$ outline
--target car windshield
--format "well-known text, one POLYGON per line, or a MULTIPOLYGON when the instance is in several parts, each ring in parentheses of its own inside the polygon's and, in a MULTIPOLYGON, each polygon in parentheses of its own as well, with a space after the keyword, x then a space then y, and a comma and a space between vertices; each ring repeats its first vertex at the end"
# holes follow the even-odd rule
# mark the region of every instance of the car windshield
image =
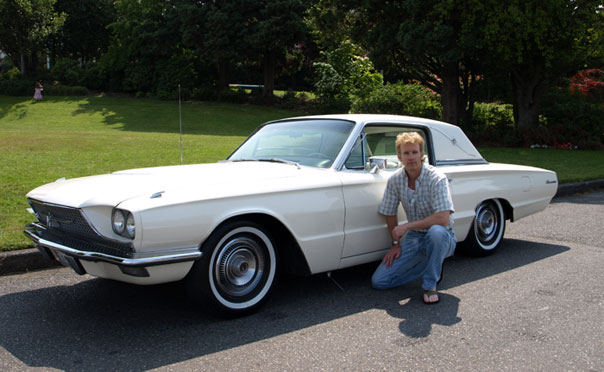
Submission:
POLYGON ((354 125, 352 122, 340 120, 303 120, 272 123, 262 127, 243 143, 234 153, 229 156, 228 161, 283 161, 296 163, 302 165, 320 168, 329 168, 332 164, 348 137, 354 125))

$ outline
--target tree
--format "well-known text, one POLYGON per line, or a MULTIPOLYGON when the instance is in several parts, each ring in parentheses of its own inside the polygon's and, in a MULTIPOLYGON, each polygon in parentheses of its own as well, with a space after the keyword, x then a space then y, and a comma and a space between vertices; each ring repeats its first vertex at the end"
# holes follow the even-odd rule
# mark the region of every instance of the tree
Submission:
POLYGON ((72 58, 84 63, 97 59, 106 51, 112 36, 106 27, 117 20, 113 0, 57 0, 55 7, 57 12, 66 14, 66 18, 62 28, 51 39, 51 53, 58 58, 72 58))
POLYGON ((191 49, 199 59, 205 61, 215 69, 217 77, 217 86, 219 90, 228 89, 231 69, 235 63, 246 60, 250 58, 250 47, 246 43, 246 26, 254 19, 255 1, 251 0, 222 0, 206 1, 202 2, 189 0, 171 0, 172 5, 171 10, 168 14, 170 25, 179 30, 183 46, 191 49))
POLYGON ((307 32, 303 18, 304 8, 301 0, 257 0, 256 5, 257 17, 249 21, 247 28, 249 32, 247 40, 252 48, 262 57, 264 74, 264 97, 273 97, 277 60, 285 58, 287 50, 294 47, 296 43, 302 42, 307 32))
MULTIPOLYGON (((375 0, 319 0, 310 14, 320 13, 323 17, 336 19, 343 25, 342 30, 349 30, 350 37, 370 51, 370 56, 377 68, 383 70, 386 80, 417 81, 441 95, 443 111, 442 116, 443 120, 459 125, 463 122, 470 123, 473 106, 473 86, 482 71, 479 56, 482 52, 480 2, 470 1, 405 0, 401 1, 375 0), (322 12, 317 12, 316 6, 323 6, 322 12), (325 11, 325 7, 329 7, 332 11, 325 11)), ((327 24, 317 20, 316 24, 327 24)))
POLYGON ((48 37, 59 30, 65 21, 65 14, 56 12, 54 8, 55 0, 0 0, 0 47, 20 69, 23 75, 30 76, 35 72, 39 59, 39 54, 46 51, 48 37))
MULTIPOLYGON (((165 16, 166 10, 170 4, 161 0, 119 0, 115 2, 117 17, 117 21, 108 26, 112 33, 112 40, 107 52, 101 59, 101 64, 108 74, 110 81, 110 88, 130 92, 157 92, 158 84, 166 66, 171 66, 170 60, 181 55, 179 30, 170 28, 165 16)), ((188 66, 182 65, 183 70, 188 66)))
POLYGON ((590 33, 602 18, 599 14, 602 10, 600 0, 512 0, 504 2, 491 0, 485 4, 486 22, 484 29, 491 63, 496 63, 499 69, 505 69, 510 75, 513 93, 514 118, 518 132, 537 127, 541 100, 549 81, 556 81, 559 77, 571 74, 582 68, 588 60, 589 54, 587 50, 590 33))

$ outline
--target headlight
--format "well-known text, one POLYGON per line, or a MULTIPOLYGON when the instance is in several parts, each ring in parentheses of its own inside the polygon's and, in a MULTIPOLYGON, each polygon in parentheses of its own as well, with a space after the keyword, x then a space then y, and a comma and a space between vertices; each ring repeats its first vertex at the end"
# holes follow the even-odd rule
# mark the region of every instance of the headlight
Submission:
POLYGON ((126 222, 126 235, 132 239, 134 239, 135 235, 135 222, 134 218, 132 214, 128 212, 128 216, 126 222))
POLYGON ((112 215, 112 227, 114 232, 119 235, 132 239, 134 239, 135 235, 135 221, 133 215, 129 212, 124 210, 118 209, 114 209, 112 215))

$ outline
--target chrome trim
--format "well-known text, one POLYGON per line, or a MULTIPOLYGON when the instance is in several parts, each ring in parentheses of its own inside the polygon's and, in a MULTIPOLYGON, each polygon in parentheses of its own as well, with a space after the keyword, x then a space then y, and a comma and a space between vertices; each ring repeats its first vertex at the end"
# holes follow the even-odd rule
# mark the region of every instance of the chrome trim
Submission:
POLYGON ((456 159, 454 160, 439 160, 435 161, 435 165, 438 166, 454 166, 469 165, 484 164, 488 164, 487 160, 481 159, 456 159))
POLYGON ((204 254, 196 247, 182 249, 180 253, 166 254, 159 256, 140 258, 125 258, 94 252, 81 251, 56 243, 44 239, 36 235, 35 231, 26 229, 24 232, 35 244, 49 249, 58 251, 62 253, 84 261, 101 262, 105 262, 117 265, 134 267, 141 266, 152 266, 175 263, 198 260, 204 254))

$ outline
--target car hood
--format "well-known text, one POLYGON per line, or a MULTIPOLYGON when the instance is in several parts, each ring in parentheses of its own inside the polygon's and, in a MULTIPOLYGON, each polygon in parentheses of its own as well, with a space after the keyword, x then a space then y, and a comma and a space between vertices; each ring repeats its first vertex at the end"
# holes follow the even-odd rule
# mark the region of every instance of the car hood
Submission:
POLYGON ((250 190, 269 190, 274 183, 283 187, 284 183, 291 185, 296 183, 305 184, 311 179, 325 178, 326 170, 307 167, 299 167, 289 164, 247 161, 245 162, 226 162, 207 164, 172 166, 126 170, 104 175, 99 175, 65 180, 61 180, 38 187, 27 194, 28 198, 54 204, 80 208, 98 205, 116 206, 122 202, 137 197, 149 198, 156 193, 179 194, 197 198, 223 196, 229 193, 244 193, 250 190))

